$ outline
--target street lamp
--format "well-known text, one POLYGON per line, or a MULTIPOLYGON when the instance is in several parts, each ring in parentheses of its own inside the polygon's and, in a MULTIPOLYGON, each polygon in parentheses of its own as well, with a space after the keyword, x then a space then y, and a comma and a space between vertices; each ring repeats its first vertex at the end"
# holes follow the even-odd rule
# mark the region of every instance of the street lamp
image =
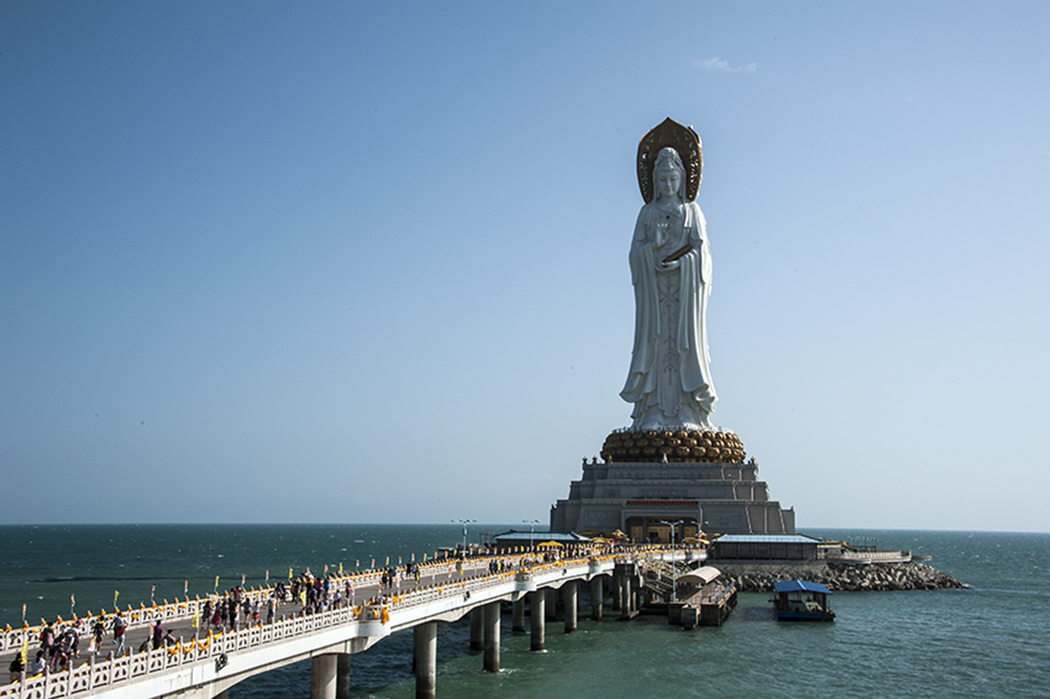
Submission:
POLYGON ((462 555, 465 559, 467 550, 467 525, 470 523, 477 523, 477 519, 453 519, 452 522, 462 524, 463 528, 463 542, 462 555))
POLYGON ((673 553, 675 545, 675 529, 677 525, 684 524, 684 520, 677 520, 673 522, 661 520, 661 523, 669 526, 671 530, 672 560, 672 594, 671 603, 673 604, 677 602, 677 577, 678 571, 676 563, 674 560, 673 553))
POLYGON ((534 527, 536 524, 540 524, 540 521, 536 519, 530 520, 522 520, 522 522, 530 525, 530 551, 532 551, 534 547, 534 527))

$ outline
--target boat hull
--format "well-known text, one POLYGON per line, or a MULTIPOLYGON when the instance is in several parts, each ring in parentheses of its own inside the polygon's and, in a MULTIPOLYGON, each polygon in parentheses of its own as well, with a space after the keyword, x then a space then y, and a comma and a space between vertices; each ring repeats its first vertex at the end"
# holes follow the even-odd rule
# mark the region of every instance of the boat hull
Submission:
POLYGON ((794 611, 776 611, 776 617, 778 621, 832 621, 836 618, 834 612, 826 612, 806 611, 802 612, 794 611))

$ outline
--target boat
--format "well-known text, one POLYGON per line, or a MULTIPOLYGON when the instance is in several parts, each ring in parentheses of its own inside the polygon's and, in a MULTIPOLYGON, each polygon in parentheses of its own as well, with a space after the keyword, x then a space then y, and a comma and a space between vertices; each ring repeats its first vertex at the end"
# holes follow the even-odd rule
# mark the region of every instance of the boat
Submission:
POLYGON ((778 582, 774 584, 776 594, 772 600, 777 619, 783 621, 834 621, 835 615, 828 605, 827 596, 833 594, 829 589, 822 584, 801 580, 778 582))

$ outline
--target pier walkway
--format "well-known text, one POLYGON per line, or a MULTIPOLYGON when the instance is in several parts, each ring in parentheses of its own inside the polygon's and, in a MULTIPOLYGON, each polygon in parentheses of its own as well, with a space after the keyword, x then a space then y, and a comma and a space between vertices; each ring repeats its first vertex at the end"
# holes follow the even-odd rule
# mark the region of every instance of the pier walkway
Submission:
MULTIPOLYGON (((0 698, 39 699, 70 697, 224 699, 228 688, 254 675, 311 658, 311 699, 343 699, 349 697, 350 658, 399 630, 413 629, 417 697, 435 697, 437 624, 471 616, 471 646, 483 652, 483 668, 494 673, 499 671, 500 624, 503 602, 513 603, 514 630, 524 631, 525 601, 529 600, 532 650, 543 650, 546 621, 554 616, 545 609, 562 597, 566 633, 576 628, 579 582, 591 582, 591 618, 601 619, 606 580, 612 579, 613 604, 625 618, 636 611, 644 569, 668 561, 696 560, 701 554, 695 550, 645 545, 606 553, 586 552, 548 561, 533 553, 434 561, 421 567, 419 581, 403 577, 396 583, 381 588, 381 570, 333 577, 337 584, 350 583, 354 594, 340 606, 310 615, 298 602, 282 604, 272 623, 256 622, 220 633, 193 627, 208 600, 197 599, 122 611, 129 624, 126 656, 113 657, 108 633, 101 653, 85 653, 93 617, 83 619, 80 654, 62 671, 27 677, 0 687, 0 698), (171 646, 138 651, 156 620, 179 641, 171 646)), ((42 627, 27 627, 0 632, 0 660, 8 664, 27 644, 33 659, 42 627)), ((274 593, 273 587, 249 591, 251 598, 264 604, 274 593)))

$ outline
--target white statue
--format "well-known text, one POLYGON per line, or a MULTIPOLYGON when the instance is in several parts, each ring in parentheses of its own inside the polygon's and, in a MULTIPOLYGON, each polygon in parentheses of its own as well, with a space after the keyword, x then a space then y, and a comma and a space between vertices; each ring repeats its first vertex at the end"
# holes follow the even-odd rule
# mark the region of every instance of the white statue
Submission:
MULTIPOLYGON (((669 120, 649 134, 651 148, 653 134, 659 129, 679 128, 676 147, 660 147, 654 164, 639 149, 639 180, 647 202, 640 211, 629 256, 636 303, 636 320, 633 353, 629 373, 621 398, 634 404, 632 430, 670 429, 700 430, 713 428, 709 418, 717 399, 711 377, 706 332, 706 307, 711 284, 712 265, 704 215, 693 199, 699 186, 700 164, 700 142, 696 133, 669 120), (679 143, 689 140, 689 133, 695 140, 695 152, 679 143), (694 162, 683 163, 681 151, 694 162)), ((654 139, 658 146, 670 138, 654 139)))

